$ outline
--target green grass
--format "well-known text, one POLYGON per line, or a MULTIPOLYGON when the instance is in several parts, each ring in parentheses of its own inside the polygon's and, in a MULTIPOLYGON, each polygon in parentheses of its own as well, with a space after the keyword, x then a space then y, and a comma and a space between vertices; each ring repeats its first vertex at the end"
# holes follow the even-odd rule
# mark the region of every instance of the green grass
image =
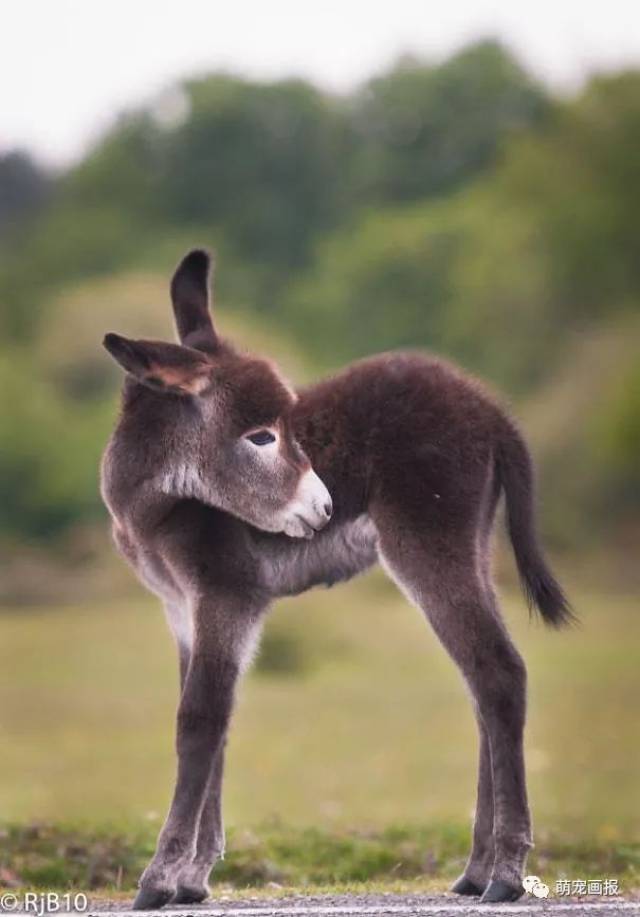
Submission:
MULTIPOLYGON (((228 754, 225 807, 230 832, 229 855, 218 875, 236 885, 272 882, 283 884, 446 878, 458 871, 466 854, 475 787, 476 736, 470 705, 458 674, 419 615, 378 575, 336 590, 315 592, 281 604, 268 626, 263 662, 242 687, 228 754)), ((109 885, 130 883, 148 855, 169 800, 174 771, 173 722, 177 691, 176 661, 160 610, 141 592, 129 601, 54 609, 8 609, 0 618, 0 736, 3 757, 0 808, 7 831, 7 853, 23 880, 43 885, 109 885), (83 857, 97 845, 93 879, 83 857), (68 845, 58 833, 71 825, 68 845), (50 837, 52 853, 41 849, 50 837), (67 845, 80 851, 74 860, 67 845)), ((504 603, 511 627, 530 669, 530 711, 527 738, 528 772, 540 874, 631 877, 638 864, 640 817, 637 648, 640 643, 640 615, 630 597, 573 596, 583 626, 559 635, 528 621, 522 600, 515 596, 504 603)))
MULTIPOLYGON (((356 886, 404 887, 408 884, 442 890, 461 872, 467 855, 468 835, 467 827, 447 825, 389 827, 375 831, 312 828, 300 829, 272 822, 253 830, 238 830, 230 832, 230 855, 215 868, 215 883, 219 890, 258 888, 271 890, 299 888, 333 890, 356 886)), ((152 853, 155 839, 149 828, 119 832, 100 830, 91 831, 42 825, 13 826, 5 833, 2 865, 29 887, 53 889, 99 889, 104 893, 131 890, 152 853)), ((559 839, 541 846, 531 857, 530 869, 553 881, 558 877, 587 878, 617 877, 623 890, 632 890, 640 881, 640 844, 604 845, 559 839)))

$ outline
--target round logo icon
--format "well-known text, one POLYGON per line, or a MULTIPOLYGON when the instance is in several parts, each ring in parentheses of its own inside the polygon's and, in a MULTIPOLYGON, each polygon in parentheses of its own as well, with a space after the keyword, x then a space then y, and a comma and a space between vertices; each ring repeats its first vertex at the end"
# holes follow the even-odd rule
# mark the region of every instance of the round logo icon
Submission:
POLYGON ((523 881, 523 886, 526 892, 540 898, 547 898, 549 894, 549 887, 540 880, 539 877, 531 875, 526 877, 523 881))

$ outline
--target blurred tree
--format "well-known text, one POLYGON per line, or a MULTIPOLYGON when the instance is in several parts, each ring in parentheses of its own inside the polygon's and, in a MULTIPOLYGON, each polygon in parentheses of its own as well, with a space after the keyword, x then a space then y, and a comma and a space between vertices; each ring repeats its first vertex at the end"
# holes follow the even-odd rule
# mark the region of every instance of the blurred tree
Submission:
POLYGON ((0 362, 0 532, 6 538, 52 539, 61 531, 78 522, 102 514, 97 487, 97 468, 102 447, 111 423, 114 407, 111 399, 80 406, 62 398, 35 373, 25 352, 16 352, 12 358, 4 357, 0 362))
POLYGON ((29 232, 28 243, 20 236, 4 248, 0 262, 0 332, 5 340, 29 341, 37 337, 42 316, 51 295, 79 278, 107 273, 135 258, 141 247, 141 239, 146 239, 144 231, 147 227, 121 205, 104 203, 80 207, 61 201, 44 214, 29 232))
POLYGON ((516 201, 502 201, 493 181, 435 202, 371 211, 347 230, 332 235, 318 250, 315 267, 292 286, 282 308, 283 320, 306 336, 308 347, 319 361, 329 366, 385 348, 426 347, 453 357, 512 391, 526 391, 554 359, 555 348, 562 345, 554 331, 558 323, 553 310, 553 292, 546 283, 546 250, 539 245, 534 222, 516 201), (541 352, 550 359, 541 363, 541 352))
POLYGON ((329 229, 340 219, 345 197, 344 174, 348 152, 346 127, 337 103, 302 81, 293 80, 267 85, 254 84, 229 77, 217 76, 188 84, 191 113, 184 126, 171 135, 166 166, 165 200, 167 216, 182 223, 215 226, 244 258, 282 270, 302 267, 307 261, 312 240, 319 232, 329 229))
POLYGON ((53 182, 51 176, 36 165, 32 158, 26 152, 17 150, 0 155, 0 237, 15 229, 26 219, 37 215, 49 201, 53 182))
POLYGON ((166 134, 155 122, 149 111, 134 111, 120 116, 112 127, 82 161, 65 176, 60 183, 66 207, 89 209, 105 206, 120 207, 132 216, 137 222, 165 217, 165 207, 162 184, 165 178, 166 134))
POLYGON ((394 347, 437 346, 442 342, 455 264, 461 241, 453 210, 437 205, 421 205, 411 208, 390 209, 368 213, 352 225, 327 239, 319 248, 314 269, 292 286, 283 305, 283 320, 295 328, 317 360, 327 366, 337 366, 352 357, 394 347))
POLYGON ((499 44, 483 41, 435 67, 408 58, 345 99, 337 99, 297 79, 264 85, 220 74, 195 80, 120 118, 77 166, 51 180, 22 153, 0 158, 0 423, 1 531, 48 538, 98 511, 95 466, 109 424, 115 380, 105 368, 97 343, 109 317, 141 334, 155 321, 159 334, 169 334, 169 312, 160 311, 167 268, 187 246, 211 242, 222 253, 218 297, 246 321, 265 311, 271 328, 293 334, 317 366, 335 367, 357 356, 392 347, 425 347, 448 354, 528 403, 542 420, 534 423, 553 511, 552 530, 569 544, 640 517, 637 452, 640 409, 636 360, 638 325, 632 320, 640 302, 640 244, 636 225, 640 199, 640 71, 593 79, 574 100, 550 100, 499 44), (113 286, 96 284, 94 278, 117 273, 113 286), (121 270, 133 264, 142 272, 135 279, 121 270))
POLYGON ((593 489, 593 503, 601 520, 637 519, 640 508, 640 366, 635 353, 632 360, 621 365, 613 383, 613 391, 609 401, 599 405, 589 429, 592 447, 591 452, 597 465, 599 486, 593 489))
POLYGON ((351 102, 352 127, 359 140, 358 167, 354 175, 359 200, 369 202, 407 201, 449 191, 474 177, 494 161, 503 140, 513 131, 542 124, 549 109, 548 97, 506 50, 496 41, 485 41, 467 47, 440 66, 429 66, 412 57, 402 58, 390 73, 369 81, 351 102))
POLYGON ((502 176, 504 198, 516 198, 534 217, 547 250, 559 307, 565 315, 573 313, 587 319, 617 309, 622 301, 640 292, 640 241, 637 231, 637 216, 640 205, 640 160, 636 153, 640 143, 640 72, 595 78, 576 101, 558 106, 555 117, 544 132, 514 143, 502 176))

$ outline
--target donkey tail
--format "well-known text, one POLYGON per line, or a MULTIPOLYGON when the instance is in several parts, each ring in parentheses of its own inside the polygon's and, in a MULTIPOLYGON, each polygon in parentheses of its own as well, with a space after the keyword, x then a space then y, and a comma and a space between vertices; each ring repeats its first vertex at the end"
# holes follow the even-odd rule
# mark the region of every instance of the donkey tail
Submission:
POLYGON ((546 562, 536 534, 535 517, 534 475, 530 453, 518 430, 510 423, 501 437, 496 456, 496 465, 499 480, 505 492, 507 526, 521 582, 530 608, 537 608, 545 623, 556 628, 572 623, 575 619, 568 601, 561 587, 553 575, 546 562))

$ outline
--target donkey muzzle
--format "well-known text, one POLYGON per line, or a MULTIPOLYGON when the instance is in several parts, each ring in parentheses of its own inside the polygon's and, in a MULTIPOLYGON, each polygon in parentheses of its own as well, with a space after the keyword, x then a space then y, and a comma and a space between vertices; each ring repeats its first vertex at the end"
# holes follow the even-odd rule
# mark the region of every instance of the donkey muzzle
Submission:
POLYGON ((333 511, 333 507, 331 497, 326 487, 316 473, 310 468, 301 476, 295 496, 287 509, 284 532, 292 537, 312 538, 314 534, 326 526, 330 519, 333 511))

